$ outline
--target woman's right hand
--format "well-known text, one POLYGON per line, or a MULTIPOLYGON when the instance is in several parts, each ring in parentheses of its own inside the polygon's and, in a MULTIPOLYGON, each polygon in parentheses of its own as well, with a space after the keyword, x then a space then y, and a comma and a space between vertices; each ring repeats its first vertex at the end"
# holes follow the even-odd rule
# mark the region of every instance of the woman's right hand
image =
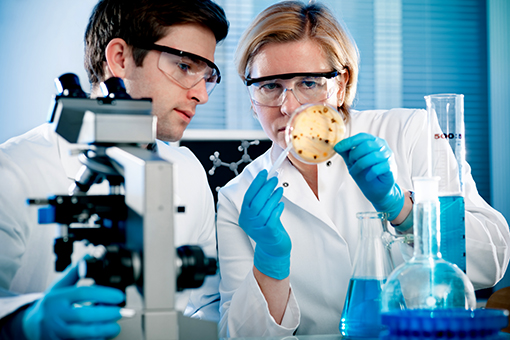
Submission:
POLYGON ((283 195, 283 189, 280 187, 275 190, 279 180, 275 177, 267 179, 267 170, 262 170, 253 181, 245 194, 239 218, 239 225, 256 243, 254 258, 254 265, 263 274, 278 280, 282 280, 289 276, 290 270, 290 260, 291 242, 290 238, 282 224, 280 218, 284 208, 284 204, 280 201, 283 195))

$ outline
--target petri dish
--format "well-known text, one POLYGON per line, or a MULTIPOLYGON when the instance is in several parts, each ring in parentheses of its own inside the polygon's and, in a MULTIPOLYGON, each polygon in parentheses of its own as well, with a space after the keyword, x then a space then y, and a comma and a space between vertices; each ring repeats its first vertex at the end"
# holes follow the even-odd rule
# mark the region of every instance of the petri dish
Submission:
POLYGON ((292 114, 286 128, 285 135, 287 145, 292 144, 290 151, 295 157, 306 163, 315 164, 323 162, 329 159, 337 153, 334 150, 334 145, 344 138, 345 132, 345 125, 341 114, 333 107, 325 103, 303 104, 292 114))

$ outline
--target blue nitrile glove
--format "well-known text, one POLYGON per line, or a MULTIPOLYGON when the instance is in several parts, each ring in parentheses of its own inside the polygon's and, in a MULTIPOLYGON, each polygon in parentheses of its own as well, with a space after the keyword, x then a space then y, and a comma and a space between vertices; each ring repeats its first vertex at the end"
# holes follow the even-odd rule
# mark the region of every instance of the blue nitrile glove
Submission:
POLYGON ((257 269, 264 274, 273 278, 280 280, 284 279, 289 276, 290 270, 290 262, 291 240, 281 222, 280 217, 284 208, 284 203, 279 201, 283 195, 283 189, 280 187, 275 190, 279 180, 274 176, 267 181, 267 170, 262 170, 253 181, 245 194, 239 218, 239 224, 244 231, 256 242, 254 257, 254 264, 257 269))
POLYGON ((351 175, 365 196, 372 204, 378 212, 384 212, 388 213, 388 220, 391 221, 397 217, 404 206, 405 198, 404 194, 395 181, 394 170, 395 165, 394 160, 393 153, 387 144, 385 140, 366 133, 360 133, 351 137, 342 140, 334 146, 335 151, 342 156, 348 168, 351 175))
POLYGON ((81 338, 106 339, 117 336, 120 332, 120 326, 115 322, 121 318, 120 309, 117 305, 125 300, 125 294, 116 288, 100 286, 76 286, 75 284, 78 280, 78 264, 69 266, 64 272, 62 277, 47 290, 43 298, 37 301, 26 310, 23 318, 22 325, 26 338, 30 340, 51 339, 77 339, 81 338))

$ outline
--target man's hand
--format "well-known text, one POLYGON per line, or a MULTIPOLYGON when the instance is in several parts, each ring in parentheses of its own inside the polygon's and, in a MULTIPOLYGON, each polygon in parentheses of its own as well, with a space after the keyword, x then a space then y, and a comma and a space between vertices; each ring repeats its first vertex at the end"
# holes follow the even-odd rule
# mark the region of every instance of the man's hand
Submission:
POLYGON ((125 294, 117 289, 101 286, 83 286, 79 287, 75 285, 79 278, 77 264, 68 267, 61 278, 52 285, 46 292, 43 298, 37 301, 26 310, 23 318, 22 325, 25 335, 29 340, 52 339, 77 339, 82 338, 105 339, 117 336, 120 332, 120 326, 115 322, 121 318, 120 307, 116 306, 125 300, 125 294))

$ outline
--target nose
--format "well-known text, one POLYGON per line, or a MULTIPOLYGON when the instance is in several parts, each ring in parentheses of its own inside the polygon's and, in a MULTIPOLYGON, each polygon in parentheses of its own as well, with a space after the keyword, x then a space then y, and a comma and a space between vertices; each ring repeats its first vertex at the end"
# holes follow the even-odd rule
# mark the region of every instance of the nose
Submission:
POLYGON ((196 100, 198 104, 203 104, 207 103, 209 97, 207 92, 205 79, 203 79, 193 87, 192 88, 188 90, 188 95, 192 100, 196 100))
POLYGON ((282 94, 283 98, 283 101, 280 107, 282 114, 290 116, 301 104, 298 100, 293 90, 286 88, 282 94), (293 95, 289 95, 289 92, 293 93, 291 94, 293 95))

